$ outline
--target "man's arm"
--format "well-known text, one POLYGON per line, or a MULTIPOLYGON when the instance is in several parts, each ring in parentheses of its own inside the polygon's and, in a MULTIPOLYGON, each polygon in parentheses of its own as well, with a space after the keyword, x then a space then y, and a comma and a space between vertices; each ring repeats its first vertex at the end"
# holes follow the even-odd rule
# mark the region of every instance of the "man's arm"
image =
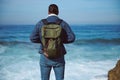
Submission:
POLYGON ((37 24, 34 29, 31 35, 30 34, 30 38, 31 42, 36 43, 41 43, 39 32, 40 31, 39 28, 41 25, 42 24, 38 23, 37 24))
POLYGON ((68 24, 65 22, 63 28, 64 30, 63 37, 64 35, 63 39, 63 43, 71 43, 75 41, 75 35, 68 24))

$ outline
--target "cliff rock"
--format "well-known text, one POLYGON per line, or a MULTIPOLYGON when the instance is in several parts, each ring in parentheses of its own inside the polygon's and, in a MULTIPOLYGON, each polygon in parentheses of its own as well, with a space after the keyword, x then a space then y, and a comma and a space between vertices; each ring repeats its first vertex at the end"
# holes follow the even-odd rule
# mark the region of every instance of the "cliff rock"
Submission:
POLYGON ((114 68, 109 71, 108 74, 108 80, 120 80, 120 60, 119 60, 114 68))

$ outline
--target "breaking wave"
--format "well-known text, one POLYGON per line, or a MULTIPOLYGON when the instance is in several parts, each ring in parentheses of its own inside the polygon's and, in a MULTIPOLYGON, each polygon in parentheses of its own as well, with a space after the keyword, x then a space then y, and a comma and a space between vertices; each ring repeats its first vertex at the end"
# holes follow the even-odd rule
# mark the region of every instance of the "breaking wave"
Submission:
POLYGON ((94 39, 82 39, 76 40, 74 44, 77 45, 81 45, 94 44, 109 44, 120 45, 120 38, 107 39, 103 39, 98 38, 94 39))
POLYGON ((24 42, 20 41, 22 42, 18 41, 0 41, 0 45, 10 45, 23 44, 33 44, 29 42, 24 42))

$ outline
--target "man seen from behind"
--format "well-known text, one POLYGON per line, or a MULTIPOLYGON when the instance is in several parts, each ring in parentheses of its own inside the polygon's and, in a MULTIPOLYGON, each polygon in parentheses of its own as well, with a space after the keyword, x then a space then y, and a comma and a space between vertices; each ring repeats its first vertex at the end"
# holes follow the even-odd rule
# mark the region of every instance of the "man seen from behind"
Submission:
MULTIPOLYGON (((53 68, 53 69, 55 73, 56 80, 64 80, 65 63, 65 59, 64 56, 66 53, 66 52, 65 48, 63 44, 71 43, 74 42, 75 38, 75 36, 69 25, 63 20, 58 17, 59 11, 58 6, 55 4, 51 4, 48 9, 48 17, 39 21, 36 25, 30 37, 30 40, 34 43, 40 43, 40 48, 39 53, 41 54, 40 57, 40 66, 41 76, 41 80, 49 80, 50 76, 51 69, 53 68), (44 35, 48 33, 43 31, 45 30, 41 30, 46 28, 42 28, 46 25, 51 24, 57 24, 57 22, 59 26, 60 24, 61 29, 60 31, 58 27, 57 27, 59 31, 60 36, 58 35, 59 36, 55 38, 53 39, 48 38, 50 37, 43 38, 44 35), (57 50, 60 50, 56 52, 58 53, 53 52, 47 52, 48 48, 47 45, 52 44, 52 42, 51 41, 56 39, 57 38, 59 38, 60 37, 59 41, 60 43, 59 47, 57 47, 57 50), (56 57, 48 57, 50 53, 52 56, 53 54, 54 53, 59 56, 56 57), (46 46, 47 48, 45 48, 46 46)), ((51 33, 49 29, 48 29, 49 34, 48 35, 50 36, 54 34, 54 31, 51 30, 51 33)), ((52 29, 52 26, 51 27, 52 29)))

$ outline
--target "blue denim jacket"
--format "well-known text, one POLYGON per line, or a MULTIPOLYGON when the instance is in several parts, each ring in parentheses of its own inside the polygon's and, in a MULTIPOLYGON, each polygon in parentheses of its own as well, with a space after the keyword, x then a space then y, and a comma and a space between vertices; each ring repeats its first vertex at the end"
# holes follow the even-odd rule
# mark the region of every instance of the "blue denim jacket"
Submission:
MULTIPOLYGON (((61 47, 62 47, 62 53, 65 54, 66 54, 66 52, 65 48, 63 44, 71 43, 74 42, 75 38, 75 36, 73 32, 67 23, 63 20, 60 25, 61 25, 63 30, 62 33, 62 41, 63 43, 61 47)), ((30 39, 33 43, 41 43, 41 27, 45 24, 41 21, 39 21, 36 25, 31 35, 30 34, 30 39)), ((55 22, 59 19, 61 19, 59 17, 55 16, 50 16, 46 18, 48 22, 55 22)), ((43 53, 42 49, 43 49, 42 45, 40 44, 40 48, 39 53, 43 53)))

